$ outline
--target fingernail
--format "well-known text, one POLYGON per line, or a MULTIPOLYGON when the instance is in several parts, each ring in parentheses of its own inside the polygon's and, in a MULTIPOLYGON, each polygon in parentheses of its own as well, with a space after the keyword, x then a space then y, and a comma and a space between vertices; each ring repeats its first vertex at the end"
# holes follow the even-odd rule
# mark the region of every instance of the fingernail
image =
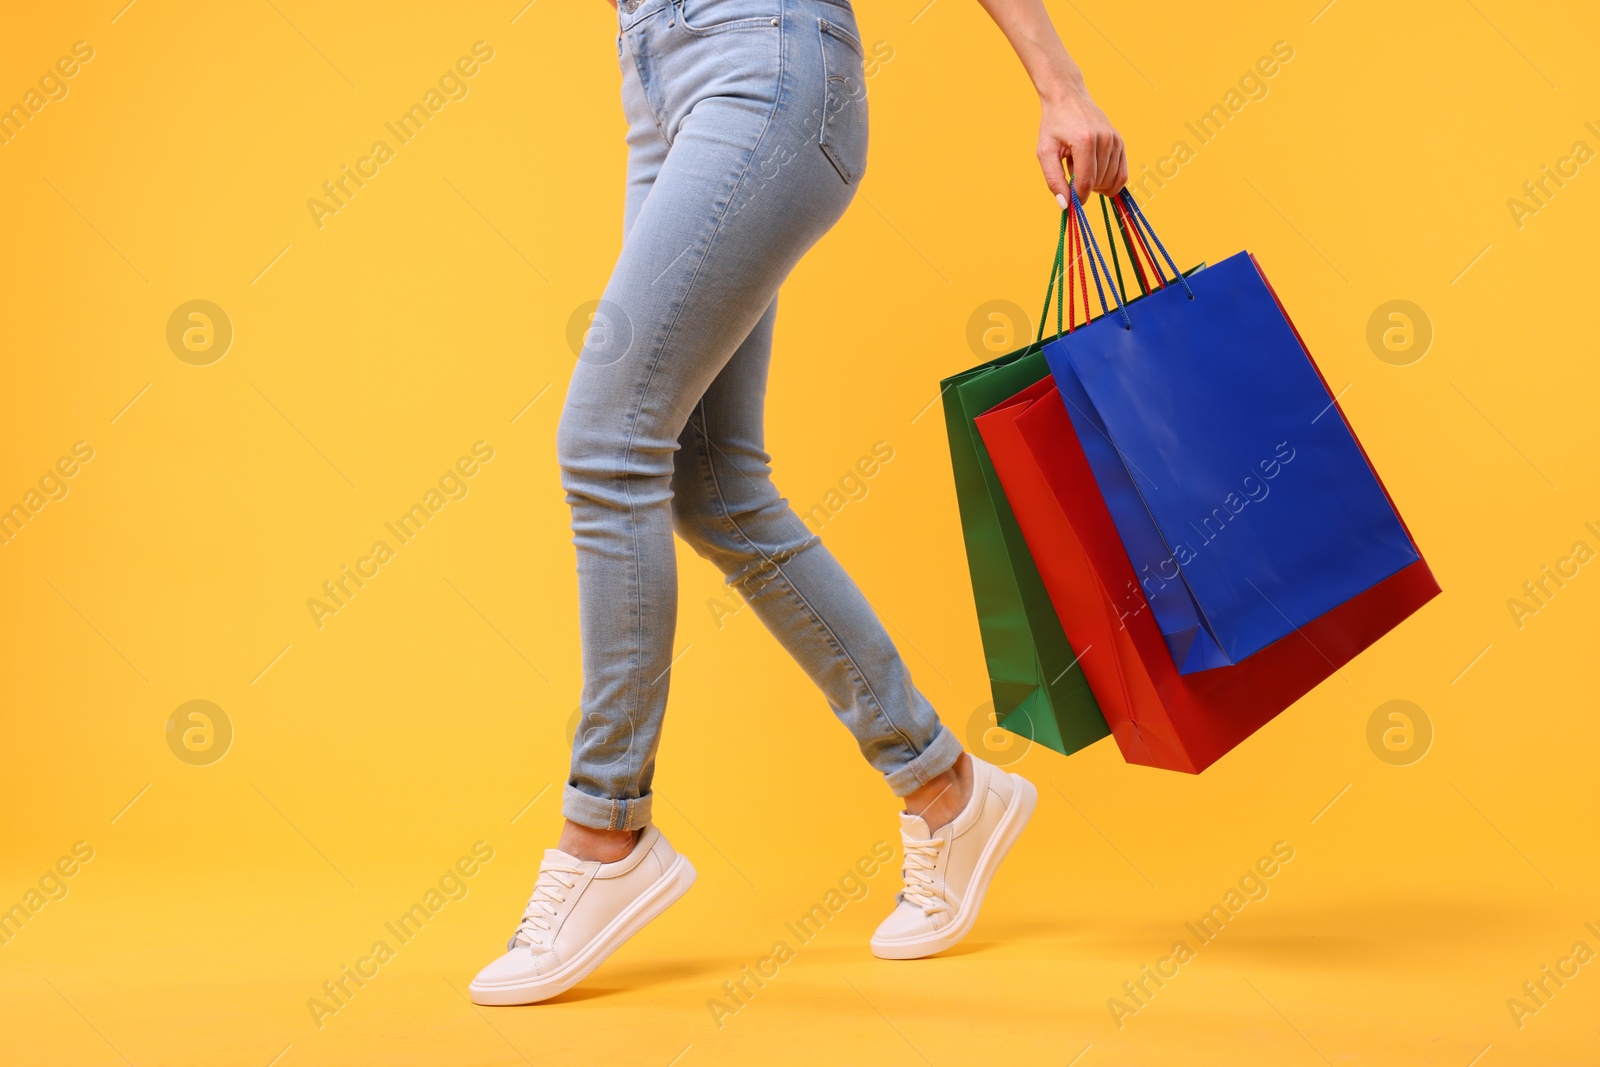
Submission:
POLYGON ((1056 200, 1059 206, 1062 210, 1066 210, 1068 207, 1068 202, 1065 194, 1056 194, 1056 200))

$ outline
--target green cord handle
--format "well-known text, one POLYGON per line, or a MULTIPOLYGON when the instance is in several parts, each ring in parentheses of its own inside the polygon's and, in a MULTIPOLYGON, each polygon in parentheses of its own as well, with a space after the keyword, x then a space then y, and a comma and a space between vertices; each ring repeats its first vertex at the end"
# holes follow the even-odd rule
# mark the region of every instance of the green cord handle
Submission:
POLYGON ((1057 330, 1057 337, 1063 332, 1063 319, 1062 310, 1064 299, 1066 274, 1065 255, 1067 231, 1067 210, 1062 210, 1058 243, 1053 262, 1034 346, 1038 346, 1043 342, 1045 327, 1051 303, 1052 291, 1055 295, 1057 330))

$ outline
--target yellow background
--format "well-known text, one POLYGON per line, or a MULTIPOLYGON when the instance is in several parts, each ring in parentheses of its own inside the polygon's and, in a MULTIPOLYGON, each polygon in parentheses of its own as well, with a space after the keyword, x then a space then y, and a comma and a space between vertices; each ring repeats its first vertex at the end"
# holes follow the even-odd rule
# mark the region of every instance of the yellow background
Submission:
POLYGON ((1037 307, 1056 217, 1033 162, 1036 103, 1006 44, 971 0, 860 0, 862 37, 888 59, 872 73, 872 164, 855 205, 784 289, 768 421, 779 486, 801 510, 821 501, 879 440, 895 456, 822 531, 876 604, 947 724, 1040 785, 1041 806, 966 945, 928 963, 880 963, 865 944, 896 889, 891 868, 720 1029, 706 1005, 894 826, 896 805, 806 681, 747 611, 715 622, 720 576, 684 554, 678 664, 658 779, 660 824, 702 872, 694 891, 576 991, 543 1008, 475 1010, 462 993, 519 916, 542 848, 554 841, 578 679, 572 551, 553 453, 573 311, 599 295, 619 244, 624 160, 612 13, 600 0, 433 4, 107 2, 19 7, 0 36, 0 103, 17 102, 76 40, 95 55, 0 153, 6 240, 0 267, 0 506, 10 507, 80 439, 95 455, 0 553, 3 624, 0 907, 17 902, 79 840, 95 854, 0 952, 0 1059, 13 1064, 282 1064, 748 1063, 1563 1064, 1600 1059, 1600 967, 1588 965, 1519 1029, 1506 1002, 1600 925, 1594 657, 1600 578, 1585 568, 1519 629, 1506 602, 1600 526, 1593 291, 1600 163, 1590 163, 1519 229, 1506 202, 1600 124, 1596 18, 1588 6, 1483 0, 1095 4, 1050 0, 1052 14, 1138 164, 1158 159, 1280 39, 1295 57, 1147 204, 1183 266, 1250 248, 1273 279, 1441 580, 1443 596, 1199 778, 1126 766, 1109 740, 1071 758, 1008 747, 982 729, 987 691, 936 395, 938 379, 974 363, 968 319, 992 299, 1037 307), (1270 888, 1120 1029, 1106 1005, 1279 840, 1296 850, 1270 888), (320 230, 305 205, 479 39, 495 49, 469 86, 320 230), (425 530, 319 630, 305 604, 480 439, 495 455, 425 530), (495 858, 320 1030, 305 1004, 480 839, 495 858), (163 735, 174 708, 200 698, 225 709, 233 747, 209 767, 180 762, 163 735), (167 347, 168 316, 193 298, 224 308, 235 338, 220 362, 190 366, 167 347), (1368 316, 1394 298, 1419 304, 1435 330, 1424 359, 1395 367, 1367 347, 1368 316), (1436 735, 1421 761, 1393 767, 1367 747, 1368 717, 1396 698, 1422 707, 1436 735))

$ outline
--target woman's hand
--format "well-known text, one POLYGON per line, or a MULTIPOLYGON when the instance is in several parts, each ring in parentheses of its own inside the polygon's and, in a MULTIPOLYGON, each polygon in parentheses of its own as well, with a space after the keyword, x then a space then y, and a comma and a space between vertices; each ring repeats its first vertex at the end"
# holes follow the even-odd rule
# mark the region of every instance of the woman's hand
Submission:
POLYGON ((1114 195, 1125 185, 1128 169, 1123 139, 1089 95, 1081 73, 1057 35, 1042 0, 978 0, 1009 41, 1040 95, 1042 110, 1037 156, 1048 186, 1062 208, 1067 208, 1068 170, 1082 200, 1092 192, 1114 195))
POLYGON ((1126 153, 1122 138, 1104 113, 1090 98, 1086 90, 1081 89, 1053 97, 1042 97, 1042 113, 1037 154, 1047 184, 1063 208, 1067 206, 1068 183, 1064 171, 1072 175, 1080 200, 1086 200, 1091 192, 1113 195, 1122 189, 1128 177, 1126 153))

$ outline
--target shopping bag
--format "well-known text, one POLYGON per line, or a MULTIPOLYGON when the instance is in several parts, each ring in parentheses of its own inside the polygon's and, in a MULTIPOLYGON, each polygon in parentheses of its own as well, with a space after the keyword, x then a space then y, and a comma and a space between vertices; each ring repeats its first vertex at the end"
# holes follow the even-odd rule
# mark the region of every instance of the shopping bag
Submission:
POLYGON ((1071 753, 1107 735, 1109 730, 1034 564, 973 421, 977 414, 1049 374, 1041 349, 1052 293, 1059 294, 1065 272, 1059 243, 1036 339, 1025 347, 942 380, 941 391, 964 543, 997 724, 1009 731, 1063 753, 1071 753))
POLYGON ((1425 561, 1420 559, 1238 664, 1186 675, 1179 672, 1092 471, 1066 403, 1051 379, 1043 379, 975 420, 1050 597, 1124 758, 1131 763, 1193 773, 1204 770, 1438 594, 1439 588, 1425 561))
POLYGON ((1083 450, 1175 664, 1185 674, 1239 663, 1421 559, 1335 400, 1253 257, 1242 252, 1186 280, 1126 190, 1113 203, 1149 258, 1159 284, 1147 298, 1128 303, 1120 296, 1075 194, 1070 208, 1105 315, 1044 345, 1045 355, 1083 450), (1169 283, 1148 246, 1152 240, 1174 275, 1169 283), (1105 287, 1113 293, 1115 313, 1106 305, 1105 287))
POLYGON ((1061 504, 1017 425, 1017 417, 1039 399, 1056 393, 1052 378, 1047 375, 978 415, 974 422, 1054 610, 1078 656, 1078 663, 1094 695, 1102 715, 1121 747, 1127 748, 1119 731, 1135 718, 1135 709, 1129 699, 1117 668, 1113 614, 1108 608, 1108 593, 1071 525, 1063 517, 1061 504))
MULTIPOLYGON (((1171 556, 1117 450, 1074 374, 1056 378, 1057 386, 1084 424, 1080 440, 1099 479, 1101 492, 1117 522, 1125 547, 1138 568, 1155 565, 1171 556)), ((1188 587, 1179 581, 1145 581, 1145 594, 1175 661, 1184 672, 1225 665, 1228 661, 1206 628, 1188 587)), ((1074 219, 1066 250, 1069 277, 1078 284, 1070 289, 1074 311, 1069 329, 1076 329, 1076 293, 1082 291, 1085 320, 1091 313, 1084 259, 1088 253, 1074 219)), ((1124 220, 1125 211, 1118 209, 1118 227, 1129 253, 1130 267, 1142 293, 1150 292, 1135 246, 1124 220)), ((1107 198, 1101 196, 1100 203, 1121 296, 1125 301, 1127 293, 1107 210, 1107 198)))

